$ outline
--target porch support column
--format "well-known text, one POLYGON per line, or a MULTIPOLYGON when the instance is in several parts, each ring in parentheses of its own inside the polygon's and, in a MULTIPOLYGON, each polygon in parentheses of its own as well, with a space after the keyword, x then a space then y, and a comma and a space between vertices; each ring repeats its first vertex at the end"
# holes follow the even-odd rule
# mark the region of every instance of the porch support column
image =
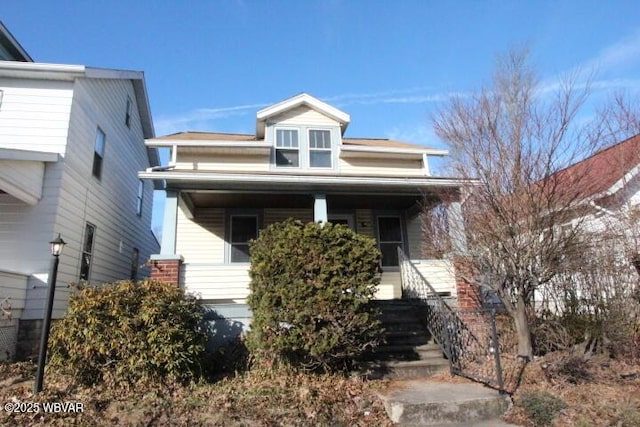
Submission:
POLYGON ((319 223, 324 223, 328 221, 327 205, 326 198, 326 194, 314 194, 314 222, 319 223))
POLYGON ((455 254, 460 255, 466 253, 467 249, 467 244, 464 226, 461 204, 459 201, 451 201, 447 207, 447 219, 450 232, 449 232, 452 245, 452 249, 455 254))
POLYGON ((174 190, 166 190, 166 197, 164 214, 163 229, 161 247, 161 255, 174 255, 176 252, 176 241, 177 219, 177 213, 179 198, 179 192, 174 190))

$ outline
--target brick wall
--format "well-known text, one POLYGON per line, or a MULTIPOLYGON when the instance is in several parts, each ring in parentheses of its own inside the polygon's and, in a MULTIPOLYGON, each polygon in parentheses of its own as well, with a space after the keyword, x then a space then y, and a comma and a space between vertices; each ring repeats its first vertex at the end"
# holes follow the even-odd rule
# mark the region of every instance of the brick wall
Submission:
POLYGON ((472 267, 468 261, 461 257, 456 257, 454 260, 458 304, 458 308, 462 310, 471 310, 480 308, 482 306, 479 289, 478 287, 471 284, 465 278, 472 277, 473 271, 472 267))
POLYGON ((151 265, 151 278, 154 279, 180 286, 180 268, 182 261, 181 259, 169 259, 163 260, 157 259, 159 260, 152 260, 151 265))

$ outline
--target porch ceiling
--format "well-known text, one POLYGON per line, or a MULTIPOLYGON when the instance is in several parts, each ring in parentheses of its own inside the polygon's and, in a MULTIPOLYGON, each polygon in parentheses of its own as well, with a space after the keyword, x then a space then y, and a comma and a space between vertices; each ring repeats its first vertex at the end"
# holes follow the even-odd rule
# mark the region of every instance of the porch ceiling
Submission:
MULTIPOLYGON (((188 193, 195 208, 304 208, 313 209, 314 203, 314 194, 293 194, 239 193, 207 192, 194 192, 188 193)), ((414 207, 422 201, 422 196, 418 194, 412 195, 389 195, 353 194, 349 195, 337 194, 333 195, 329 193, 326 197, 329 211, 340 210, 365 209, 394 210, 402 210, 414 207)))

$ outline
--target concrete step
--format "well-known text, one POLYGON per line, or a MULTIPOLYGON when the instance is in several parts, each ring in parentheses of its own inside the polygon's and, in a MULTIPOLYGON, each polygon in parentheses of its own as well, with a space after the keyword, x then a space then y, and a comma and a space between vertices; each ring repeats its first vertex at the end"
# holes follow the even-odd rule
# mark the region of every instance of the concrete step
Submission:
POLYGON ((431 337, 428 333, 423 330, 397 330, 393 331, 385 331, 384 335, 386 343, 392 345, 396 344, 399 345, 413 345, 417 346, 426 344, 430 342, 431 337))
POLYGON ((453 383, 421 381, 399 381, 392 383, 388 390, 379 393, 388 415, 392 422, 402 425, 421 426, 468 426, 495 425, 486 423, 496 420, 510 407, 510 399, 506 395, 501 395, 496 391, 478 384, 468 383, 453 383))
POLYGON ((435 360, 392 361, 376 361, 363 365, 359 372, 359 376, 369 379, 382 379, 407 380, 424 379, 439 373, 449 371, 449 366, 448 361, 440 358, 435 360))

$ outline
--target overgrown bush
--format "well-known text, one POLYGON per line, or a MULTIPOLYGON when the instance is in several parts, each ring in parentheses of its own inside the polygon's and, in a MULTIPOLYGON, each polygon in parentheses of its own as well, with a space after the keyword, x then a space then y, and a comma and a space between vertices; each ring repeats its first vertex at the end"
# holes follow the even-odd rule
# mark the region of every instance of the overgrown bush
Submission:
POLYGON ((139 282, 123 281, 96 287, 82 286, 71 298, 67 316, 54 324, 50 341, 50 366, 73 374, 80 382, 90 385, 102 382, 124 382, 133 383, 145 379, 189 380, 200 375, 206 340, 202 325, 203 312, 199 305, 174 285, 149 280, 139 282))
POLYGON ((258 352, 303 369, 333 371, 349 369, 355 359, 365 351, 377 345, 381 332, 380 322, 370 304, 378 283, 380 253, 373 239, 353 232, 347 226, 327 224, 323 226, 313 223, 304 224, 300 221, 289 220, 269 226, 251 245, 250 295, 247 301, 254 314, 247 344, 252 352, 258 352))
POLYGON ((537 391, 531 391, 523 393, 519 400, 519 404, 524 410, 528 418, 533 422, 536 427, 541 427, 550 426, 556 415, 563 409, 567 407, 566 403, 559 398, 542 389, 537 391))

